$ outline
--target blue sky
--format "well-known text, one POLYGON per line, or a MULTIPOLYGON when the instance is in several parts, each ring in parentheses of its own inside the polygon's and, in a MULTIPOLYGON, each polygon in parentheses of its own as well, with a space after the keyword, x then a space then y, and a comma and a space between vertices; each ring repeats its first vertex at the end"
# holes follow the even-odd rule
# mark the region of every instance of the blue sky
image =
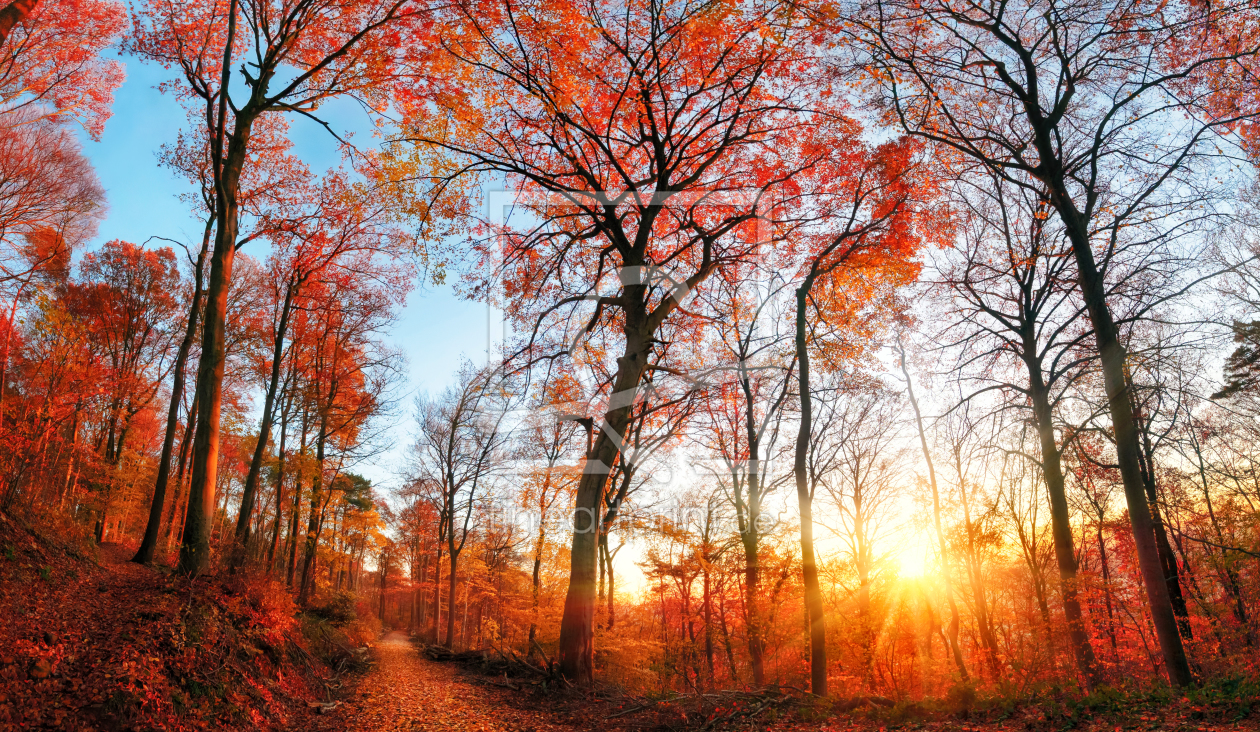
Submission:
MULTIPOLYGON (((116 93, 112 116, 99 143, 83 138, 84 152, 90 158, 107 193, 109 212, 89 250, 112 238, 141 243, 154 236, 190 243, 199 241, 202 225, 178 197, 189 185, 158 165, 156 155, 161 144, 173 142, 186 121, 183 111, 173 98, 160 93, 154 87, 168 75, 161 67, 125 57, 127 80, 116 93)), ((449 383, 462 358, 484 361, 486 337, 486 305, 460 300, 449 287, 416 288, 386 340, 407 355, 407 378, 400 391, 402 398, 397 423, 389 433, 393 448, 359 471, 378 484, 393 485, 403 457, 403 449, 412 432, 410 422, 410 396, 419 391, 439 391, 449 383)), ((295 118, 292 131, 298 154, 316 171, 338 164, 335 139, 311 121, 295 118)), ((329 109, 335 125, 355 127, 355 110, 349 106, 329 109)), ((167 242, 155 240, 149 246, 166 246, 167 242)), ((369 142, 360 136, 360 145, 369 142)))

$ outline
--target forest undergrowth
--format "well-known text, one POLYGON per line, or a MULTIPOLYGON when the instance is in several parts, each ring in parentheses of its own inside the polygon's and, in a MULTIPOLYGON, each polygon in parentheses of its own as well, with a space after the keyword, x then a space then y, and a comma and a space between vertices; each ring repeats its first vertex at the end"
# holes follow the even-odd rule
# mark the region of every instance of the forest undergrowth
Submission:
POLYGON ((48 539, 43 532, 0 515, 0 713, 0 729, 148 730, 219 729, 344 729, 352 721, 405 718, 422 728, 455 729, 475 721, 452 711, 451 704, 473 704, 486 729, 719 730, 869 730, 900 729, 981 730, 1257 730, 1260 683, 1245 677, 1217 679, 1175 695, 1165 687, 1125 690, 1104 687, 1087 696, 1068 688, 1048 688, 1019 695, 958 684, 941 700, 897 701, 877 696, 843 694, 821 701, 792 686, 689 693, 636 693, 609 682, 579 689, 562 680, 544 651, 529 657, 493 649, 455 653, 416 640, 414 650, 378 649, 371 673, 366 648, 381 630, 373 614, 361 610, 350 595, 340 595, 301 614, 281 585, 252 575, 223 573, 189 582, 159 568, 130 563, 128 546, 48 539), (419 675, 424 683, 398 682, 419 675))
POLYGON ((157 568, 127 562, 135 547, 50 540, 40 531, 0 516, 0 730, 43 728, 83 730, 271 730, 304 728, 335 697, 344 673, 363 664, 356 647, 376 632, 364 623, 339 623, 317 610, 299 615, 282 586, 251 576, 214 576, 188 582, 157 568))
POLYGON ((1023 730, 1043 732, 1062 730, 1204 732, 1222 730, 1260 730, 1260 681, 1244 677, 1218 679, 1178 694, 1165 687, 1122 689, 1102 687, 1087 695, 1074 688, 1048 687, 1029 694, 977 689, 974 685, 956 684, 944 698, 900 701, 863 694, 817 698, 797 687, 777 685, 761 690, 741 689, 691 693, 635 694, 613 684, 600 684, 588 689, 573 687, 551 670, 551 660, 542 655, 529 659, 492 649, 453 653, 440 646, 417 641, 417 651, 431 660, 459 668, 456 673, 499 690, 502 705, 568 719, 577 729, 624 730, 759 730, 779 732, 910 729, 935 730, 1023 730))

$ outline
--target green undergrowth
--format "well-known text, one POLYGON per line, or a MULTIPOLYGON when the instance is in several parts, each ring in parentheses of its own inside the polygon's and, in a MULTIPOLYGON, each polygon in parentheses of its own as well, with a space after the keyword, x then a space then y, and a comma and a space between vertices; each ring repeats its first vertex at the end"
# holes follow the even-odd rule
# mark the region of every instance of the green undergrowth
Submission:
POLYGON ((1018 696, 982 691, 965 684, 957 684, 944 698, 879 704, 865 703, 850 711, 843 710, 844 700, 804 700, 794 714, 803 722, 817 721, 841 714, 882 727, 963 726, 1002 722, 1002 727, 1032 730, 1113 729, 1165 729, 1194 731, 1253 720, 1260 709, 1260 679, 1242 674, 1205 680, 1196 687, 1176 692, 1165 685, 1128 688, 1102 686, 1087 694, 1074 687, 1051 686, 1018 696))

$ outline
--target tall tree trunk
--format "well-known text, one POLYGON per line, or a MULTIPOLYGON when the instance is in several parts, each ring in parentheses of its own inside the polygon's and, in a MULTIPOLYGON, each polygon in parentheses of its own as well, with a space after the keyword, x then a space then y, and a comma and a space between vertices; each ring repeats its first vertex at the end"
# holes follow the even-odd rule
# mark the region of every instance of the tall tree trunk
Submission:
POLYGON ((921 412, 915 396, 911 379, 906 362, 904 347, 898 343, 899 364, 907 385, 907 396, 912 407, 921 448, 927 468, 932 496, 934 526, 939 546, 945 597, 950 611, 948 642, 955 665, 963 681, 968 682, 970 677, 963 658, 959 641, 960 618, 952 587, 952 574, 949 564, 949 551, 942 527, 939 491, 921 412))
POLYGON ((442 548, 441 536, 440 534, 436 545, 436 559, 434 563, 433 619, 431 631, 432 636, 432 640, 435 644, 438 640, 442 609, 440 600, 441 588, 442 548))
POLYGON ((194 267, 194 288, 190 305, 186 330, 178 350, 172 375, 173 379, 165 433, 150 511, 143 540, 132 561, 144 564, 152 562, 157 548, 165 505, 175 438, 178 429, 179 415, 185 382, 186 363, 197 332, 203 288, 203 272, 205 259, 208 253, 213 227, 213 219, 208 219, 205 226, 202 245, 194 267))
POLYGON ((858 617, 863 681, 867 690, 874 689, 874 649, 875 641, 874 622, 872 616, 870 563, 866 558, 862 538, 858 538, 858 558, 856 563, 858 576, 858 617))
POLYGON ((1189 619, 1188 609, 1181 584, 1180 571, 1176 555, 1169 541, 1165 524, 1159 506, 1159 496, 1155 470, 1155 451, 1150 436, 1149 422, 1141 415, 1132 391, 1132 385, 1130 380, 1130 395, 1137 428, 1142 441, 1142 448, 1139 452, 1139 464, 1151 513, 1158 551, 1173 611, 1182 637, 1187 640, 1193 639, 1193 631, 1189 619))
POLYGON ((316 444, 316 463, 312 486, 311 508, 305 540, 298 602, 299 606, 306 606, 312 593, 319 531, 322 517, 324 484, 323 473, 328 422, 327 409, 321 417, 320 428, 316 444))
MULTIPOLYGON (((588 684, 593 680, 594 646, 594 619, 598 562, 599 510, 602 505, 610 469, 621 450, 621 443, 629 421, 630 411, 646 366, 652 333, 646 324, 646 308, 631 305, 624 308, 626 343, 624 354, 618 361, 618 368, 604 421, 594 442, 578 485, 574 513, 570 579, 561 623, 558 659, 560 674, 575 683, 588 684)), ((644 285, 628 285, 623 290, 622 300, 642 303, 646 294, 644 285)))
POLYGON ((283 514, 284 484, 286 473, 286 443, 289 411, 286 406, 282 411, 280 430, 280 440, 278 450, 278 461, 276 479, 276 493, 275 512, 272 530, 272 535, 267 554, 267 565, 269 574, 275 572, 275 560, 279 544, 283 514))
POLYGON ((447 621, 445 640, 444 644, 446 648, 453 649, 455 621, 455 608, 456 600, 458 552, 453 547, 448 545, 448 556, 450 572, 448 578, 447 621))
POLYGON ((813 493, 808 476, 808 455, 812 425, 809 360, 807 348, 807 308, 809 292, 813 283, 812 275, 796 291, 795 347, 797 360, 800 407, 800 420, 795 447, 794 473, 800 516, 800 539, 805 599, 809 629, 810 651, 811 692, 818 696, 827 696, 827 663, 825 622, 823 600, 818 576, 813 535, 812 504, 813 493))
POLYGON ((249 540, 259 477, 272 427, 274 407, 280 381, 285 341, 291 309, 297 286, 295 274, 286 287, 280 318, 274 337, 272 360, 268 386, 264 401, 262 419, 256 445, 244 485, 229 566, 234 570, 244 562, 249 540))
POLYGON ((379 619, 384 625, 386 614, 385 609, 387 581, 387 561, 383 561, 381 569, 380 591, 379 610, 379 619))
POLYGON ((609 552, 607 566, 607 612, 608 624, 607 626, 610 631, 614 629, 616 621, 615 588, 615 569, 612 560, 616 552, 609 552))
MULTIPOLYGON (((182 575, 195 576, 210 568, 211 523, 215 506, 215 488, 220 447, 220 423, 225 354, 226 312, 238 231, 238 201, 240 178, 248 156, 248 146, 256 113, 251 102, 236 113, 225 156, 222 147, 227 115, 227 93, 221 93, 218 114, 218 129, 212 137, 213 166, 216 192, 216 237, 206 301, 201 356, 196 387, 201 399, 194 444, 192 475, 178 570, 182 575)), ((221 87, 225 92, 229 80, 237 16, 237 1, 232 0, 229 9, 221 87)), ((265 87, 265 79, 254 82, 253 95, 259 95, 265 87)))
POLYGON ((1151 515, 1140 470, 1138 440, 1126 377, 1126 350, 1119 340, 1119 333, 1106 300, 1106 286, 1096 264, 1091 246, 1088 222, 1077 209, 1069 194, 1061 170, 1055 169, 1054 146, 1045 130, 1037 130, 1036 148, 1043 154, 1044 178, 1051 201, 1065 226, 1077 266, 1077 280, 1094 332, 1114 434, 1116 451, 1132 528, 1134 543, 1152 617, 1170 683, 1179 688, 1193 684, 1193 678, 1173 611, 1155 538, 1151 515))
POLYGON ((170 515, 167 523, 168 527, 166 542, 166 552, 170 552, 177 542, 182 540, 182 529, 183 525, 181 507, 186 511, 186 471, 190 458, 197 414, 199 410, 198 394, 194 393, 192 403, 188 412, 188 422, 185 427, 181 441, 178 464, 175 480, 176 484, 176 494, 172 503, 170 515))
POLYGON ((759 435, 756 424, 756 414, 750 380, 747 373, 741 373, 740 383, 744 398, 744 424, 749 454, 746 470, 747 500, 745 504, 746 515, 744 524, 741 528, 740 539, 745 552, 746 618, 748 644, 754 685, 760 687, 765 685, 764 657, 765 643, 765 631, 760 605, 760 531, 759 527, 762 510, 762 491, 759 454, 759 435))
MULTIPOLYGON (((1052 537, 1059 574, 1062 603, 1067 622, 1069 639, 1078 671, 1089 689, 1095 688, 1100 683, 1096 659, 1085 625, 1078 597, 1077 565, 1061 461, 1061 454, 1054 433, 1053 416, 1040 363, 1026 360, 1030 381, 1030 392, 1040 445, 1042 470, 1050 502, 1052 537)), ((1025 354, 1035 353, 1025 342, 1025 354)))

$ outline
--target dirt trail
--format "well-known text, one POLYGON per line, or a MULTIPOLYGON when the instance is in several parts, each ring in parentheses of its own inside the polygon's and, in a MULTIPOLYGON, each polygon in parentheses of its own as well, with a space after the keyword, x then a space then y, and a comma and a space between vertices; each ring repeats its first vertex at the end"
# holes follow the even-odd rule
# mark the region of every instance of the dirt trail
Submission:
POLYGON ((376 649, 377 666, 357 684, 356 692, 331 716, 329 729, 362 730, 419 730, 432 731, 455 730, 465 731, 482 730, 521 732, 571 732, 578 727, 574 722, 551 714, 520 708, 518 698, 512 693, 462 678, 456 667, 431 661, 421 656, 403 633, 393 632, 384 637, 376 649))

